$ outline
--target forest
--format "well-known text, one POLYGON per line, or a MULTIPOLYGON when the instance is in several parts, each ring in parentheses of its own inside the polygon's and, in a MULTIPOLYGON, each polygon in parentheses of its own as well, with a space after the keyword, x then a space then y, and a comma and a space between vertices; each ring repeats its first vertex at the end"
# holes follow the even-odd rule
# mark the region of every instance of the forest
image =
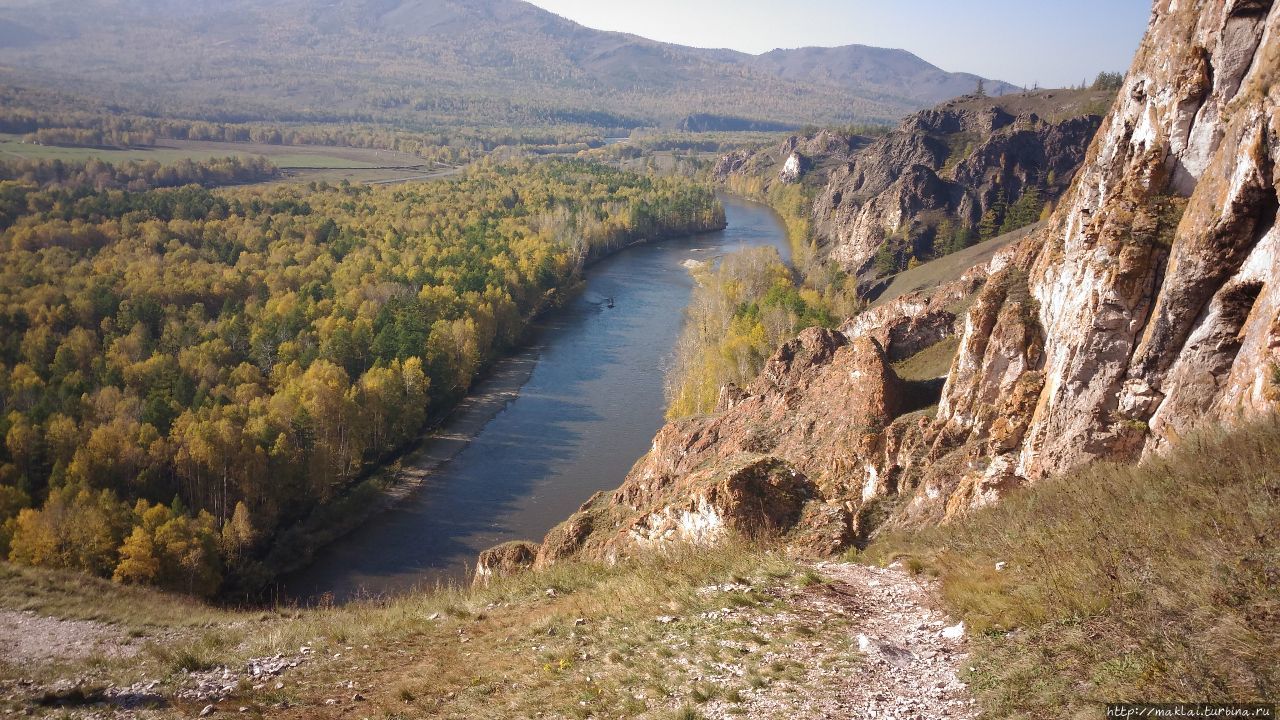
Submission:
MULTIPOLYGON (((267 181, 277 177, 280 170, 265 158, 260 156, 232 156, 206 161, 182 160, 172 164, 162 164, 156 161, 133 161, 122 163, 111 163, 97 159, 78 161, 24 159, 0 162, 0 181, 15 181, 15 186, 39 186, 46 189, 128 190, 135 191, 190 185, 210 187, 267 181)), ((7 226, 13 219, 0 215, 0 222, 7 226)))
POLYGON ((726 255, 719 264, 703 264, 692 271, 698 284, 686 313, 686 318, 667 377, 668 417, 673 419, 713 411, 721 388, 730 383, 745 385, 754 378, 774 351, 804 328, 814 326, 832 327, 836 321, 829 300, 811 287, 803 286, 773 248, 759 248, 726 255))
POLYGON ((0 549, 13 563, 84 570, 107 577, 207 596, 264 575, 261 559, 277 535, 339 499, 371 468, 411 442, 429 420, 462 396, 485 365, 519 341, 530 317, 558 302, 590 259, 635 240, 723 227, 723 210, 710 187, 687 179, 646 177, 583 161, 476 163, 456 180, 390 187, 316 184, 212 190, 196 186, 136 191, 132 182, 58 184, 43 177, 0 181, 0 549))

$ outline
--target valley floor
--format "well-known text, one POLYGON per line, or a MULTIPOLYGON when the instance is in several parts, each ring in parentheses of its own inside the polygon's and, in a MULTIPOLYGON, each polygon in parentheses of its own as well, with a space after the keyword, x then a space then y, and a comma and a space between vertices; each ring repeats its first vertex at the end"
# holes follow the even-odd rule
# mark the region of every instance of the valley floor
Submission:
POLYGON ((449 591, 387 603, 254 618, 241 612, 199 628, 126 630, 109 622, 53 619, 34 611, 6 611, 0 618, 0 643, 4 657, 0 710, 81 717, 176 717, 232 715, 307 718, 479 717, 816 718, 973 718, 977 710, 959 674, 966 661, 964 630, 936 609, 932 582, 896 566, 885 569, 850 563, 798 565, 771 555, 714 551, 711 558, 655 558, 625 572, 564 568, 514 579, 469 594, 449 591))

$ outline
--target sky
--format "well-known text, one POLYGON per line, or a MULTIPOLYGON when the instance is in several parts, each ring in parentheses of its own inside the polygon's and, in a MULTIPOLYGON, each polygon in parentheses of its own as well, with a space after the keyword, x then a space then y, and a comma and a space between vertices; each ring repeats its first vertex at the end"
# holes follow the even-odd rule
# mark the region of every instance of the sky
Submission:
POLYGON ((857 44, 906 49, 945 70, 971 72, 1021 85, 1056 87, 1075 85, 1103 71, 1126 72, 1142 36, 1151 10, 1151 0, 642 0, 531 0, 536 5, 592 28, 629 32, 656 40, 700 47, 730 48, 756 54, 776 48, 857 44))

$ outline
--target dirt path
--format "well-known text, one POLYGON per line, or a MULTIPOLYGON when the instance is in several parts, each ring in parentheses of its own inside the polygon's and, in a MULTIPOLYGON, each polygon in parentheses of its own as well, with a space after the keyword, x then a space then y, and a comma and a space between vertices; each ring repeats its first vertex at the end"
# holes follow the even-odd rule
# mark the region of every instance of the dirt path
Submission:
POLYGON ((912 576, 898 567, 883 569, 850 563, 819 563, 813 569, 828 582, 812 585, 791 599, 789 611, 774 618, 777 623, 805 621, 816 631, 812 642, 796 642, 768 654, 766 662, 806 666, 805 676, 794 681, 803 692, 776 692, 773 688, 744 694, 743 704, 711 703, 703 712, 710 718, 757 717, 777 717, 791 720, 827 718, 877 718, 901 720, 973 719, 978 711, 958 673, 967 659, 963 628, 932 607, 934 595, 928 580, 912 576), (852 667, 842 665, 845 654, 830 641, 851 634, 860 660, 852 667))
POLYGON ((95 654, 113 657, 128 657, 137 653, 140 647, 121 631, 105 624, 88 621, 59 619, 22 611, 0 610, 0 659, 16 664, 42 663, 86 658, 95 654))

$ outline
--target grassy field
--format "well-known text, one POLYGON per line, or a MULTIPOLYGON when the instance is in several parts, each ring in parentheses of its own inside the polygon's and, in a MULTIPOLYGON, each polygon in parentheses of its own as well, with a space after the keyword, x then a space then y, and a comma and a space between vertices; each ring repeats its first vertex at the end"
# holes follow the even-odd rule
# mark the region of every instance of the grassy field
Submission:
POLYGON ((98 158, 108 162, 154 161, 166 166, 187 159, 196 161, 233 156, 263 156, 282 169, 285 181, 305 182, 314 181, 339 182, 344 179, 357 183, 375 183, 427 179, 453 174, 450 170, 433 168, 421 158, 404 153, 375 149, 310 146, 287 146, 252 143, 165 140, 153 147, 112 148, 49 146, 23 142, 21 135, 0 134, 0 158, 77 161, 98 158))
POLYGON ((877 296, 869 307, 875 307, 912 292, 932 289, 942 284, 959 278, 964 272, 977 265, 989 261, 998 251, 1023 238, 1039 227, 1042 223, 1035 223, 1026 227, 991 239, 920 265, 891 277, 885 290, 877 296))
POLYGON ((901 531, 876 540, 861 557, 879 563, 902 561, 910 568, 941 577, 943 598, 953 615, 963 617, 975 637, 970 681, 988 718, 1101 717, 1105 702, 1273 702, 1280 692, 1280 669, 1275 653, 1280 641, 1280 550, 1274 530, 1280 525, 1280 421, 1272 419, 1229 432, 1220 429, 1186 439, 1174 454, 1134 466, 1099 463, 1063 476, 1044 480, 958 522, 918 532, 901 531))

